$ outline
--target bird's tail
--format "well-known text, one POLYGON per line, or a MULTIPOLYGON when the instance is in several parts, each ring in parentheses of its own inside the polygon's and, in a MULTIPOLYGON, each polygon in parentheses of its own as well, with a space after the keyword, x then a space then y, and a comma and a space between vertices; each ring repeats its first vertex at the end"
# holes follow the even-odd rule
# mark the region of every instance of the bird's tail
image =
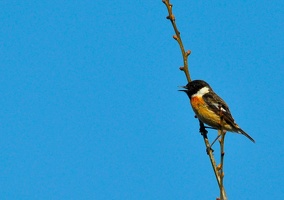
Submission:
POLYGON ((240 128, 238 129, 238 133, 240 133, 247 137, 249 139, 253 142, 255 143, 255 140, 253 138, 240 128))

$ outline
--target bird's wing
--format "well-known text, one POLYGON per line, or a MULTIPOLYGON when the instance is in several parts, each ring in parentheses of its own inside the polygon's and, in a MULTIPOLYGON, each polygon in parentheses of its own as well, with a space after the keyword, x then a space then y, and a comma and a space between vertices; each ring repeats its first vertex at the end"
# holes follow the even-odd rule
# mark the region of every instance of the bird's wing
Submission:
POLYGON ((216 94, 213 95, 212 92, 210 92, 202 96, 204 100, 212 110, 217 113, 220 113, 221 110, 225 121, 230 124, 235 124, 235 122, 230 112, 229 108, 223 99, 222 99, 216 94))

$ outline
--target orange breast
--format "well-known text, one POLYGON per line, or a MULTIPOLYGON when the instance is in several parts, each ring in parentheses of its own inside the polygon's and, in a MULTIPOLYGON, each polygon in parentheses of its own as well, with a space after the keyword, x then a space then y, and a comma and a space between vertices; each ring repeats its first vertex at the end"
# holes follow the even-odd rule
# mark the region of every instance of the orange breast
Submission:
POLYGON ((209 125, 210 126, 217 128, 220 126, 220 117, 212 111, 211 111, 207 105, 204 101, 202 97, 196 96, 194 97, 192 97, 190 101, 193 109, 198 118, 204 123, 209 125))

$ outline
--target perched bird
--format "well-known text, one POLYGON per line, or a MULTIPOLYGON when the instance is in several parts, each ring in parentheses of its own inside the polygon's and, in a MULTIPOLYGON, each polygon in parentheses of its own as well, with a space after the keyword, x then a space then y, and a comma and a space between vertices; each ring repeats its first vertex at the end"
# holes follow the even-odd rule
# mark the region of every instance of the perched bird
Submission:
POLYGON ((248 138, 253 142, 255 142, 254 139, 241 129, 236 123, 233 118, 227 105, 224 100, 219 97, 205 81, 199 80, 190 81, 186 86, 182 86, 183 90, 178 90, 185 92, 188 96, 190 100, 191 105, 198 119, 204 123, 212 127, 217 129, 221 129, 221 123, 223 124, 222 128, 227 131, 239 133, 244 135, 248 138))

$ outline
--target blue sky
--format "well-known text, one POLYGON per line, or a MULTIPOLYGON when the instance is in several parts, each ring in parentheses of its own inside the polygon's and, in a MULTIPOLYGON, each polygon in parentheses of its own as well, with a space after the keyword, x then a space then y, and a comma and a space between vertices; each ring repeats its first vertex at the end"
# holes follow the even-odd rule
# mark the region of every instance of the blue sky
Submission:
MULTIPOLYGON (((186 95, 177 91, 179 86, 186 84, 185 75, 177 69, 183 64, 178 44, 172 39, 173 31, 170 22, 166 20, 167 12, 161 1, 127 1, 52 1, 1 1, 0 6, 0 47, 1 53, 0 82, 1 104, 0 120, 0 189, 1 199, 201 199, 213 199, 219 195, 217 184, 207 156, 202 138, 198 132, 198 125, 186 95)), ((227 133, 225 148, 225 186, 229 199, 279 199, 284 196, 283 115, 284 36, 284 1, 239 1, 235 2, 187 1, 172 1, 179 29, 186 49, 190 49, 192 53, 189 57, 189 67, 192 79, 204 79, 227 102, 237 123, 256 140, 255 145, 242 135, 227 133)), ((217 131, 209 131, 209 139, 215 138, 217 131)), ((218 144, 214 148, 218 153, 218 144)))

